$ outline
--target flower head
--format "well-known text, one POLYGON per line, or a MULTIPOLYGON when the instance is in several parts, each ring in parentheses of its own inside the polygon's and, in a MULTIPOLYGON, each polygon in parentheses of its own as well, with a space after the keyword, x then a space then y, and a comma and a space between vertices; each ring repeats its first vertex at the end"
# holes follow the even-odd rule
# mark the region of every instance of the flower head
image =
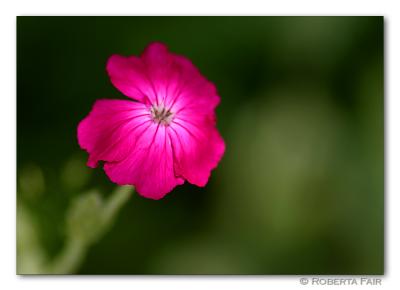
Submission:
POLYGON ((225 145, 216 128, 215 109, 220 100, 214 85, 201 75, 197 68, 187 58, 169 52, 163 43, 150 43, 141 56, 128 56, 112 55, 107 62, 107 71, 113 85, 132 100, 97 100, 88 116, 79 123, 78 130, 78 144, 89 153, 88 166, 96 168, 98 161, 104 161, 104 170, 111 180, 120 185, 134 185, 138 193, 147 198, 161 199, 177 185, 183 184, 185 180, 197 186, 205 186, 208 181, 211 170, 216 167, 224 152, 225 145))

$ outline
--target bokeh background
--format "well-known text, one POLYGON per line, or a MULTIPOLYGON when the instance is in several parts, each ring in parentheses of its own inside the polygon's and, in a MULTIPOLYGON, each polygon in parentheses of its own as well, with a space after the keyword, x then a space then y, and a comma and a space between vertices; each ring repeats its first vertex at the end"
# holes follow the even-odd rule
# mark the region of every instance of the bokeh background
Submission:
POLYGON ((105 63, 111 54, 139 54, 150 41, 163 41, 174 52, 188 56, 205 76, 216 84, 222 101, 217 110, 219 129, 227 144, 226 154, 204 189, 187 184, 178 187, 163 199, 156 202, 134 195, 122 206, 109 230, 86 247, 72 273, 87 274, 384 274, 384 21, 383 17, 17 17, 17 273, 46 273, 45 265, 58 257, 65 247, 70 208, 81 196, 94 191, 106 200, 117 186, 109 181, 101 168, 93 170, 85 166, 87 154, 78 147, 76 135, 77 123, 87 115, 97 98, 125 98, 110 82, 105 71, 105 63))

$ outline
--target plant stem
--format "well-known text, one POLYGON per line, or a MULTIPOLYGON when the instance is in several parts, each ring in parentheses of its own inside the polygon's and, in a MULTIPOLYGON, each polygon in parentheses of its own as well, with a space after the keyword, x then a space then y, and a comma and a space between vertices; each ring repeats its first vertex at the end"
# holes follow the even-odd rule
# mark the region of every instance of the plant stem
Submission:
POLYGON ((111 227, 119 211, 122 207, 129 199, 133 191, 133 187, 127 186, 120 186, 113 192, 103 206, 100 222, 96 226, 96 228, 92 228, 93 231, 98 231, 99 233, 95 240, 85 240, 79 237, 68 236, 67 240, 64 247, 59 254, 50 264, 45 270, 45 274, 70 274, 75 273, 83 261, 91 244, 99 240, 111 227))
POLYGON ((133 191, 133 187, 129 186, 119 186, 108 199, 104 206, 104 213, 103 217, 105 223, 111 224, 114 220, 121 207, 128 201, 133 191))
POLYGON ((76 271, 83 260, 87 252, 87 248, 83 242, 77 239, 71 239, 66 242, 66 244, 61 252, 50 265, 48 269, 46 274, 71 274, 76 271))

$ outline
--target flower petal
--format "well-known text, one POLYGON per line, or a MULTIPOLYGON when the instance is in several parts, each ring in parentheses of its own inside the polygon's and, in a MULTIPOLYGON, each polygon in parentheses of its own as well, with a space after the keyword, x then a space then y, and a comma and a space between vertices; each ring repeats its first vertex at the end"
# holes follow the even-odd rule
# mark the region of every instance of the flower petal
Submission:
POLYGON ((112 181, 120 185, 131 184, 135 186, 138 193, 145 197, 153 199, 159 199, 163 197, 177 185, 183 184, 184 180, 174 175, 173 156, 171 142, 167 136, 167 127, 156 123, 152 123, 141 136, 137 138, 136 145, 125 159, 119 162, 110 163, 106 163, 104 167, 106 173, 112 181))
POLYGON ((78 127, 78 142, 81 147, 89 152, 88 166, 95 168, 99 160, 113 162, 123 160, 128 154, 136 141, 136 135, 152 122, 149 111, 144 104, 131 101, 115 100, 99 100, 95 102, 92 110, 86 118, 81 121, 78 127))
POLYGON ((176 110, 193 107, 199 110, 210 112, 218 105, 220 99, 217 94, 215 86, 203 76, 190 60, 182 56, 170 53, 165 45, 161 43, 155 42, 148 45, 140 57, 133 56, 127 57, 116 55, 111 56, 107 64, 107 70, 112 82, 121 92, 127 96, 144 103, 163 104, 167 107, 176 110))
POLYGON ((176 111, 184 107, 195 106, 197 110, 201 110, 209 112, 215 109, 220 99, 213 84, 204 77, 188 58, 176 54, 170 53, 165 45, 160 43, 151 43, 145 50, 142 56, 141 56, 148 69, 149 75, 156 88, 159 93, 159 97, 166 106, 176 111))
POLYGON ((191 61, 184 57, 179 55, 174 55, 173 68, 172 70, 176 75, 178 86, 177 84, 178 89, 175 93, 170 95, 166 103, 167 107, 171 107, 172 111, 178 112, 184 109, 194 109, 198 112, 209 113, 213 112, 213 111, 220 102, 220 98, 217 93, 215 85, 206 79, 193 64, 191 61))
POLYGON ((215 115, 210 115, 202 122, 176 118, 169 128, 169 136, 172 144, 174 155, 174 162, 175 174, 182 176, 191 183, 199 186, 203 186, 207 183, 212 169, 216 167, 223 155, 225 150, 225 143, 215 127, 215 115))
POLYGON ((106 69, 109 75, 110 79, 114 86, 120 90, 125 95, 143 103, 147 104, 155 102, 157 94, 153 85, 148 76, 146 68, 141 59, 135 56, 126 57, 118 55, 112 55, 107 62, 106 69))

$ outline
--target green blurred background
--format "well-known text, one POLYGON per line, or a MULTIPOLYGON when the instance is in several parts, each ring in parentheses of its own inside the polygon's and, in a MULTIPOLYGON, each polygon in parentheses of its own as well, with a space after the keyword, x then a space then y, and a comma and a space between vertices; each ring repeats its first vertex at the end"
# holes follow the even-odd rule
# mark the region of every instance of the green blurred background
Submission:
POLYGON ((33 273, 41 262, 54 259, 64 246, 67 208, 86 191, 96 190, 106 199, 116 186, 109 181, 101 168, 90 170, 85 165, 87 155, 77 144, 76 131, 78 122, 87 115, 96 99, 103 98, 126 99, 110 82, 105 71, 105 63, 111 54, 139 54, 150 41, 163 41, 174 52, 189 57, 207 78, 216 84, 222 101, 217 110, 219 129, 226 142, 226 154, 204 189, 187 184, 178 187, 163 199, 156 202, 134 195, 121 210, 114 224, 106 234, 89 248, 76 271, 80 274, 384 274, 384 17, 17 17, 17 140, 18 268, 33 273))

